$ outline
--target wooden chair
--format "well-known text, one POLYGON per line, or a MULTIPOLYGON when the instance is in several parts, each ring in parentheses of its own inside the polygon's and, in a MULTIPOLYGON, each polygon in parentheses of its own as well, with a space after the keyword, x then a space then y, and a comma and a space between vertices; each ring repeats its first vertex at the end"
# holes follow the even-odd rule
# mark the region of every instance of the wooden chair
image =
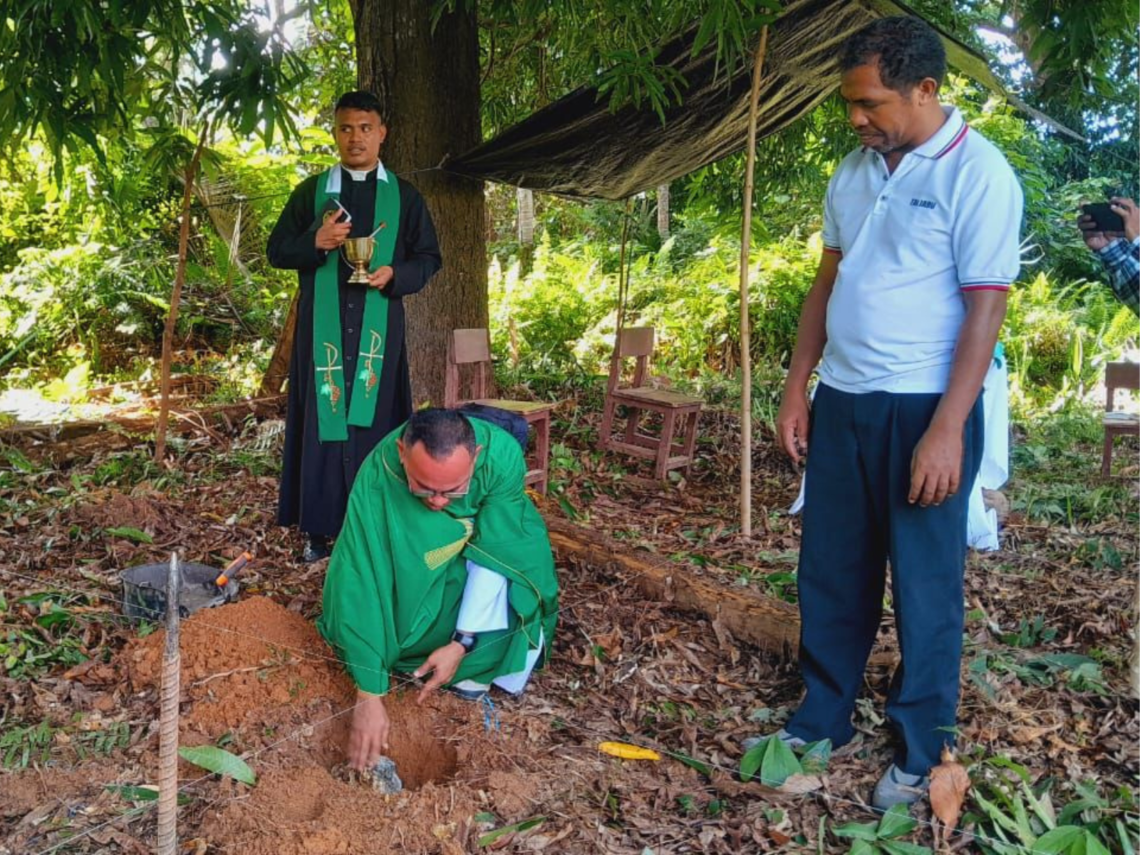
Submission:
POLYGON ((699 414, 703 403, 702 399, 672 391, 646 386, 649 359, 654 349, 654 329, 649 327, 621 330, 611 363, 600 435, 603 448, 655 460, 655 478, 664 479, 668 470, 688 467, 692 464, 699 414), (661 435, 656 437, 638 431, 638 425, 643 411, 661 414, 662 420, 661 435), (620 404, 628 409, 628 420, 623 434, 612 433, 616 409, 620 404), (631 384, 620 387, 625 361, 633 357, 635 364, 631 384))
POLYGON ((528 462, 525 484, 546 494, 548 482, 551 413, 556 405, 552 403, 487 398, 491 380, 491 355, 489 333, 486 328, 454 329, 449 337, 445 378, 444 405, 450 408, 461 406, 466 403, 475 403, 513 412, 523 416, 536 433, 533 459, 528 462), (461 368, 470 365, 470 396, 462 395, 461 368))
POLYGON ((1140 416, 1130 413, 1115 411, 1115 392, 1119 389, 1133 390, 1140 389, 1140 364, 1127 362, 1112 362, 1107 364, 1105 373, 1106 401, 1105 414, 1103 421, 1105 434, 1102 456, 1102 475, 1108 477, 1111 473, 1111 462, 1114 438, 1121 435, 1140 435, 1140 416))

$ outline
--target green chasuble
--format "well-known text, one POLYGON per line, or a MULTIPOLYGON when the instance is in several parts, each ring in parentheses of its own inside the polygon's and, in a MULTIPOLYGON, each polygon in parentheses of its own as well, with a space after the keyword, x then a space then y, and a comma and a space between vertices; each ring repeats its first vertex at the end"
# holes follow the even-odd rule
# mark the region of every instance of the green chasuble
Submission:
POLYGON ((557 580, 545 523, 524 491, 525 466, 519 444, 509 434, 478 419, 471 420, 481 450, 467 496, 452 500, 442 511, 432 511, 409 491, 396 444, 403 428, 391 432, 363 462, 349 499, 346 518, 328 568, 318 629, 339 654, 360 690, 380 695, 389 691, 389 671, 411 672, 452 638, 466 581, 468 559, 506 577, 509 586, 509 628, 480 634, 476 649, 464 656, 454 679, 489 683, 497 677, 524 670, 528 651, 537 648, 541 636, 548 652, 552 643, 558 608, 557 580))

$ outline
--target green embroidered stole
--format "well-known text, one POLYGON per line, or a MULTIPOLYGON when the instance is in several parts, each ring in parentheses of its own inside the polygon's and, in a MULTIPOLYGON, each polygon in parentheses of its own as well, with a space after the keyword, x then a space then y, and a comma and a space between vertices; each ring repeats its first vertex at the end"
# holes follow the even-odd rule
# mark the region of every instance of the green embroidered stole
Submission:
MULTIPOLYGON (((348 440, 347 426, 370 427, 375 417, 379 380, 385 354, 388 311, 388 298, 371 286, 352 286, 366 288, 357 375, 351 395, 345 400, 343 341, 340 317, 339 278, 341 255, 340 250, 330 253, 315 274, 315 296, 313 320, 313 354, 317 386, 318 437, 321 442, 348 440)), ((376 236, 369 270, 391 264, 399 225, 400 195, 396 176, 388 171, 386 181, 377 177, 374 216, 369 232, 384 224, 376 236)), ((330 199, 339 199, 342 171, 338 164, 322 174, 318 180, 315 201, 315 217, 322 217, 330 199)))

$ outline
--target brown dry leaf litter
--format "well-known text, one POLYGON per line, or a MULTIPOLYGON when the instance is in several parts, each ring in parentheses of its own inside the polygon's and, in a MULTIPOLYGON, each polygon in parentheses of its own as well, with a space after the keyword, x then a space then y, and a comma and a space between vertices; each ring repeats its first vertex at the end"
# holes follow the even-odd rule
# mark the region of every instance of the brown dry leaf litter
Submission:
MULTIPOLYGON (((0 575, 9 601, 52 584, 75 587, 115 600, 122 568, 167 559, 173 546, 187 559, 217 564, 246 547, 255 553, 240 604, 204 614, 199 623, 248 630, 241 607, 256 613, 258 644, 234 647, 203 635, 201 657, 185 648, 184 740, 223 741, 232 752, 249 754, 261 781, 256 788, 207 779, 190 789, 195 800, 181 811, 181 829, 212 852, 475 852, 479 832, 545 815, 542 825, 505 842, 504 851, 658 853, 770 851, 801 834, 813 850, 847 851, 841 840, 817 837, 821 819, 868 821, 858 806, 891 754, 881 711, 890 676, 885 668, 871 668, 855 720, 863 742, 834 757, 819 798, 763 792, 718 770, 710 781, 673 759, 636 765, 600 756, 594 746, 603 739, 639 742, 732 770, 739 761, 739 737, 778 728, 797 701, 800 685, 793 664, 760 653, 701 617, 632 595, 626 581, 585 565, 560 566, 565 606, 550 665, 520 701, 496 697, 498 726, 486 731, 482 709, 442 694, 424 711, 393 699, 395 753, 403 775, 417 768, 435 780, 390 802, 339 778, 349 687, 335 662, 283 659, 279 652, 291 642, 326 656, 309 622, 318 608, 324 568, 295 564, 297 539, 272 524, 277 482, 206 440, 188 445, 177 468, 123 489, 124 496, 155 503, 156 518, 134 517, 153 529, 154 545, 106 537, 97 528, 125 522, 107 516, 86 518, 78 535, 48 490, 72 493, 71 480, 112 461, 112 454, 26 477, 0 489, 0 498, 35 501, 0 520, 0 565, 44 583, 0 575), (494 823, 473 824, 483 810, 494 814, 494 823)), ((967 606, 980 615, 969 622, 961 715, 962 741, 973 751, 1005 755, 1060 787, 1095 776, 1107 787, 1133 782, 1140 725, 1134 701, 1122 700, 1135 567, 1093 569, 1080 550, 1104 541, 1130 561, 1138 545, 1134 521, 1050 527, 1013 511, 1000 553, 972 557, 967 574, 967 606), (1095 651, 1112 693, 1100 696, 1065 684, 1027 685, 1010 672, 987 671, 985 692, 966 670, 973 658, 993 650, 1019 655, 1095 651), (1038 615, 1058 636, 1023 652, 1002 645, 997 636, 1038 615)), ((672 560, 680 573, 776 592, 779 576, 794 569, 799 520, 771 512, 787 506, 799 485, 794 472, 766 443, 758 445, 754 462, 757 536, 747 543, 736 533, 735 470, 739 438, 733 417, 711 412, 702 421, 702 462, 678 484, 659 485, 633 460, 589 455, 592 433, 566 436, 582 471, 565 477, 562 502, 546 501, 545 514, 574 511, 578 522, 672 560)), ((112 618, 114 602, 94 601, 83 648, 95 663, 35 683, 3 679, 0 716, 5 722, 66 724, 77 710, 96 726, 117 720, 130 726, 130 743, 105 760, 80 762, 72 745, 55 744, 50 768, 5 775, 0 782, 0 847, 31 853, 120 815, 126 805, 102 786, 153 781, 158 636, 126 645, 132 633, 112 618), (52 792, 52 803, 29 807, 41 776, 52 792), (116 650, 119 669, 97 660, 116 650)), ((143 814, 70 844, 76 852, 127 852, 153 839, 153 815, 143 814)), ((75 495, 77 505, 117 503, 114 490, 75 495)), ((5 618, 29 626, 35 613, 21 608, 5 618)), ((924 827, 911 839, 929 846, 934 840, 924 827)), ((893 645, 889 614, 881 644, 893 645)), ((579 426, 598 421, 588 412, 577 417, 579 426)))

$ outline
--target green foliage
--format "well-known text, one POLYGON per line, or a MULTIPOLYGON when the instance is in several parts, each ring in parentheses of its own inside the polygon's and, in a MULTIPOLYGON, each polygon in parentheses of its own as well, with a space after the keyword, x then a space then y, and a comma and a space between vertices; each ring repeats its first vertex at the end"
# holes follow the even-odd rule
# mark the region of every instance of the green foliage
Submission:
POLYGON ((82 621, 71 608, 88 604, 85 595, 49 590, 20 597, 10 605, 0 597, 0 622, 11 607, 20 607, 33 613, 35 627, 10 624, 0 632, 0 675, 27 680, 34 680, 60 669, 68 668, 86 661, 88 657, 83 644, 86 615, 82 621))
POLYGON ((7 726, 0 734, 0 763, 5 768, 24 769, 31 763, 38 764, 46 762, 50 754, 55 729, 45 720, 35 725, 17 726, 7 726))
POLYGON ((910 816, 906 805, 898 804, 887 810, 877 822, 863 823, 849 823, 831 828, 832 833, 839 838, 851 840, 850 855, 932 855, 932 851, 927 847, 906 842, 899 839, 913 832, 918 826, 918 821, 910 816))
POLYGON ((996 698, 995 689, 987 675, 992 675, 997 680, 1009 673, 1026 686, 1049 687, 1063 681, 1071 691, 1103 696, 1109 693, 1100 664, 1088 657, 1070 653, 1053 653, 1036 656, 1019 655, 1006 651, 983 651, 972 658, 967 669, 971 681, 990 699, 996 698))
POLYGON ((482 52, 487 57, 482 92, 485 134, 492 135, 581 85, 597 86, 613 111, 631 104, 653 110, 662 119, 665 109, 683 100, 687 83, 671 67, 657 63, 660 46, 673 37, 696 27, 694 53, 715 42, 719 73, 746 74, 761 26, 775 19, 782 5, 776 0, 651 0, 636 5, 608 0, 592 2, 548 2, 544 0, 437 0, 434 11, 436 18, 460 5, 478 8, 482 52))
MULTIPOLYGON (((573 366, 594 374, 607 372, 616 321, 617 269, 607 267, 604 253, 592 244, 573 243, 556 249, 548 237, 536 248, 532 272, 522 276, 516 259, 505 270, 498 259, 492 262, 489 286, 495 352, 515 365, 526 364, 530 370, 565 370, 573 366)), ((733 372, 739 363, 739 243, 714 237, 701 247, 687 241, 688 226, 654 252, 637 258, 631 265, 626 326, 651 325, 657 330, 656 368, 674 377, 695 380, 706 372, 733 372), (690 256, 678 248, 688 244, 690 256)), ((785 364, 793 348, 800 305, 818 261, 818 240, 800 241, 791 238, 759 248, 752 261, 753 359, 785 364)), ((691 228, 706 235, 705 224, 697 220, 691 228)))
POLYGON ((244 760, 221 748, 210 745, 202 746, 184 746, 179 748, 179 756, 186 761, 215 774, 231 777, 238 781, 252 786, 256 784, 256 775, 244 760))
POLYGON ((3 768, 20 769, 49 762, 55 746, 69 745, 82 761, 92 754, 106 756, 129 745, 131 737, 130 725, 126 722, 113 722, 104 727, 86 730, 79 726, 56 726, 46 719, 34 725, 7 725, 0 734, 0 764, 3 768))
POLYGON ((1108 855, 1109 851, 1134 853, 1134 842, 1140 834, 1140 819, 1135 798, 1126 788, 1103 796, 1094 783, 1076 784, 1074 799, 1066 803, 1052 793, 1054 785, 1048 778, 1035 782, 1026 768, 1001 756, 977 764, 970 769, 972 781, 971 798, 976 807, 963 816, 963 824, 975 823, 983 833, 974 838, 985 855, 1020 855, 1027 850, 1045 855, 1108 855))
POLYGON ((826 739, 803 746, 794 751, 775 734, 764 739, 745 753, 741 759, 739 769, 741 780, 746 783, 756 778, 764 785, 779 789, 792 775, 823 774, 827 769, 831 754, 831 741, 826 739))
POLYGON ((1045 626, 1044 619, 1041 615, 1037 615, 1031 620, 1022 617, 1017 633, 1005 633, 1001 637, 1002 643, 1021 648, 1028 648, 1048 643, 1056 637, 1057 629, 1045 626))
POLYGON ((1107 287, 1098 283, 1075 282, 1059 288, 1046 273, 1039 273, 1026 284, 1019 285, 1010 291, 1006 322, 1002 335, 1009 363, 1012 403, 1023 411, 1039 408, 1059 409, 1079 405, 1103 375, 1104 364, 1135 343, 1137 336, 1135 316, 1117 302, 1107 287))
POLYGON ((132 134, 143 117, 164 129, 180 127, 189 113, 216 116, 241 135, 259 134, 270 145, 277 129, 295 132, 286 98, 306 70, 284 39, 279 18, 268 29, 252 8, 238 2, 177 2, 157 0, 107 4, 91 0, 60 4, 21 0, 6 15, 0 30, 0 51, 6 58, 0 82, 0 136, 33 140, 41 133, 54 159, 57 178, 63 174, 63 150, 77 153, 87 146, 103 162, 105 141, 132 134))

